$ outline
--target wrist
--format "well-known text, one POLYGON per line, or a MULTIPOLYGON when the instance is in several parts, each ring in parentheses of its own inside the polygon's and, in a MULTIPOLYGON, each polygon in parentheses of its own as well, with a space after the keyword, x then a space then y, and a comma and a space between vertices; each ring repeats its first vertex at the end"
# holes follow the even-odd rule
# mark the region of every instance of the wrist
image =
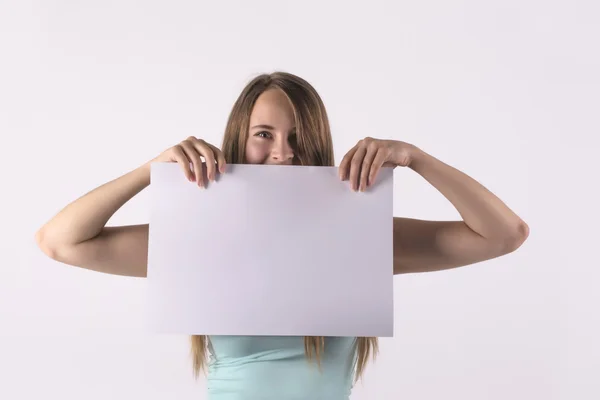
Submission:
POLYGON ((135 177, 135 179, 139 181, 144 187, 149 185, 150 183, 151 169, 151 163, 154 161, 148 161, 137 168, 131 172, 135 177))
POLYGON ((425 162, 428 155, 424 151, 417 147, 413 145, 410 146, 409 155, 409 163, 408 167, 414 170, 418 169, 421 165, 425 162))

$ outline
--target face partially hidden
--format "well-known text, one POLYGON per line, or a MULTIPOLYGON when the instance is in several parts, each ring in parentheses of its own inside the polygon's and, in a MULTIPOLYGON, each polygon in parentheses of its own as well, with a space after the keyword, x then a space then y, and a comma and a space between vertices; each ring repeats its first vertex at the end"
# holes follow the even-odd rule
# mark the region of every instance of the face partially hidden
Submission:
POLYGON ((291 165, 299 164, 295 155, 296 147, 296 133, 293 107, 286 95, 279 89, 269 89, 261 94, 257 99, 251 114, 248 138, 246 143, 245 158, 247 163, 252 164, 291 165))

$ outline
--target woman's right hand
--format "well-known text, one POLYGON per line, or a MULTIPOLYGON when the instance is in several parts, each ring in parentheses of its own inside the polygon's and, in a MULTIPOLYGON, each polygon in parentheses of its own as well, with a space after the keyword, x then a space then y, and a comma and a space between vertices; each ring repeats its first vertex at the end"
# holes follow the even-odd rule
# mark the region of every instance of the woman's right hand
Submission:
POLYGON ((199 187, 206 187, 206 178, 210 181, 215 181, 217 172, 221 173, 225 173, 226 162, 222 151, 213 145, 201 139, 191 136, 178 144, 166 150, 153 160, 155 162, 175 162, 179 164, 188 180, 192 182, 196 181, 199 187), (204 158, 205 162, 200 158, 204 158))

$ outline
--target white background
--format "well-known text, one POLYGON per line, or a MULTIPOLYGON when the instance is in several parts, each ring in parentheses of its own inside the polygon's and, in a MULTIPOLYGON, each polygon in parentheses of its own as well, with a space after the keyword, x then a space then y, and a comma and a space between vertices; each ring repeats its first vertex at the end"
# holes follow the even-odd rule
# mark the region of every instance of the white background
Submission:
MULTIPOLYGON (((3 0, 0 4, 0 128, 1 142, 0 319, 0 399, 206 399, 204 381, 193 382, 187 337, 149 335, 144 331, 145 280, 104 275, 62 265, 43 256, 32 240, 36 229, 74 198, 138 166, 189 135, 197 135, 219 146, 228 113, 241 88, 258 73, 282 69, 307 78, 321 94, 330 113, 337 160, 364 135, 408 141, 476 178, 501 197, 531 226, 531 236, 523 247, 509 256, 457 270, 395 277, 395 339, 381 339, 381 355, 354 391, 351 399, 596 399, 600 395, 598 333, 598 198, 596 194, 599 102, 598 3, 591 1, 454 1, 370 2, 186 1, 47 1, 3 0)), ((433 219, 456 219, 459 215, 445 199, 414 172, 405 169, 396 173, 395 215, 433 219)), ((112 224, 145 222, 148 214, 144 192, 113 217, 112 224)))

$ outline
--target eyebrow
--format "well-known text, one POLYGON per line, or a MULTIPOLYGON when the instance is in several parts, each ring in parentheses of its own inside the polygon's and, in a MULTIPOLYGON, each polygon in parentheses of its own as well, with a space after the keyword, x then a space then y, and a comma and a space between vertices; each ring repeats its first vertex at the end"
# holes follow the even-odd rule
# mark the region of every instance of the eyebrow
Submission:
POLYGON ((251 129, 257 129, 255 128, 265 129, 274 130, 275 128, 269 125, 265 125, 263 124, 261 125, 257 125, 252 127, 251 129))
MULTIPOLYGON (((253 129, 262 129, 275 130, 274 126, 262 124, 260 125, 256 125, 250 128, 253 129)), ((294 127, 289 131, 291 131, 295 132, 296 128, 294 127)))

